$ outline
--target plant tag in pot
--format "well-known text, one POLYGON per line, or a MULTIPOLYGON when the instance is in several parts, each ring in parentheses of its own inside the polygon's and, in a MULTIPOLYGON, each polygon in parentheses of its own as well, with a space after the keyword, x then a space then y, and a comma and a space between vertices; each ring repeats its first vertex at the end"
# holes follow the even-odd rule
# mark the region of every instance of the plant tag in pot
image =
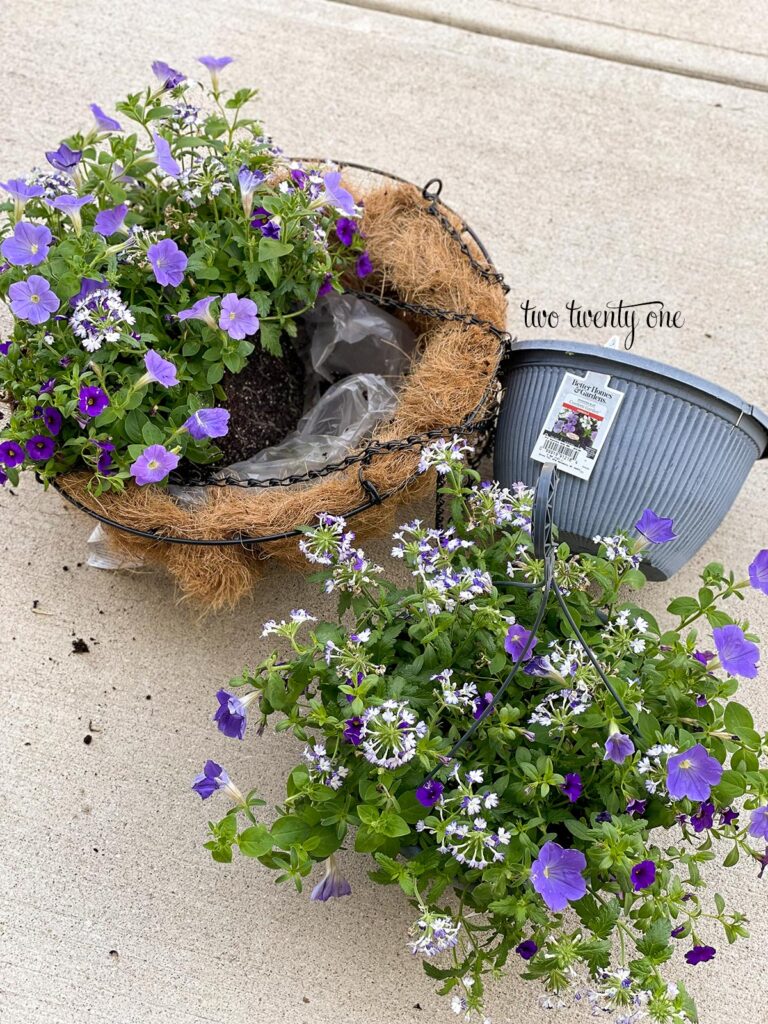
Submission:
POLYGON ((589 371, 584 377, 566 373, 547 415, 530 457, 542 463, 555 463, 562 471, 585 480, 589 479, 597 459, 617 415, 624 394, 609 387, 610 376, 589 371))

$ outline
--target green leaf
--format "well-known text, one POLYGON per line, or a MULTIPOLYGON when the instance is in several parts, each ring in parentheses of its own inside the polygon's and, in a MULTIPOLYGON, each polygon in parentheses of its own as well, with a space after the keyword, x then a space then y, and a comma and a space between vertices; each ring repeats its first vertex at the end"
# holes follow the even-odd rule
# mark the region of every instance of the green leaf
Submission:
POLYGON ((277 819, 271 828, 271 835, 274 843, 284 850, 288 850, 293 846, 301 844, 311 833, 311 828, 304 820, 294 815, 288 815, 277 819))
POLYGON ((207 384, 212 385, 218 383, 223 378, 225 370, 223 363, 212 363, 209 367, 206 376, 207 384))
POLYGON ((739 861, 740 853, 738 845, 736 843, 723 861, 723 866, 728 867, 732 867, 739 861))
POLYGON ((753 717, 748 709, 737 702, 729 702, 726 706, 724 714, 724 721, 725 727, 729 732, 740 734, 740 730, 745 728, 750 730, 754 729, 753 717))
POLYGON ((688 597, 680 597, 675 599, 668 605, 667 610, 670 614, 685 618, 696 613, 699 609, 699 604, 694 598, 688 597))
POLYGON ((360 804, 357 808, 357 814, 363 824, 370 825, 379 820, 380 815, 378 809, 368 804, 360 804))
POLYGON ((368 853, 375 851, 385 841, 385 837, 376 832, 374 832, 363 825, 357 832, 355 843, 355 852, 368 853))
POLYGON ((262 236, 259 243, 258 257, 260 262, 264 262, 273 259, 278 259, 292 252, 294 248, 292 244, 283 242, 279 240, 262 236))
POLYGON ((380 827, 384 834, 389 837, 402 837, 410 834, 411 828, 404 819, 396 814, 390 812, 382 816, 380 823, 380 827))
POLYGON ((259 339, 264 350, 276 356, 282 355, 282 347, 280 343, 280 336, 281 332, 279 326, 276 322, 260 323, 259 339))
POLYGON ((246 856, 256 858, 264 855, 273 849, 273 839, 268 830, 264 825, 259 824, 248 828, 241 833, 236 840, 241 853, 246 856))

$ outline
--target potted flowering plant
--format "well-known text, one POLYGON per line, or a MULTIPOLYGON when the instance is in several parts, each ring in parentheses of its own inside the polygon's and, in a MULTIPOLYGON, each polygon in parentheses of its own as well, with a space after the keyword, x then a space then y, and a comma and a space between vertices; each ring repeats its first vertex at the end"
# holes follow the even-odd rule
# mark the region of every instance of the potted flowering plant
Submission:
POLYGON ((218 78, 232 58, 199 58, 211 75, 207 88, 159 61, 153 65, 157 83, 117 104, 117 118, 92 103, 93 128, 72 135, 45 156, 50 167, 0 183, 6 197, 0 229, 0 294, 15 318, 10 338, 0 343, 0 387, 13 411, 0 436, 0 482, 17 482, 20 470, 31 467, 46 481, 72 470, 86 470, 92 494, 121 490, 132 480, 139 485, 163 482, 182 460, 204 465, 227 455, 232 462, 279 439, 295 425, 303 410, 302 364, 292 348, 299 314, 313 306, 318 295, 338 288, 344 274, 366 275, 371 265, 358 230, 359 208, 336 174, 290 164, 245 109, 256 90, 244 88, 227 97, 218 78))
POLYGON ((254 717, 258 735, 272 718, 304 743, 302 757, 287 779, 285 800, 272 824, 259 820, 257 792, 242 793, 219 764, 209 760, 192 787, 205 800, 221 789, 232 805, 205 843, 216 861, 228 862, 235 847, 301 888, 319 860, 326 874, 311 891, 318 901, 349 894, 338 851, 351 849, 375 859, 374 881, 399 886, 416 908, 410 946, 460 1014, 481 1013, 486 975, 497 975, 511 959, 557 996, 584 987, 596 1007, 622 1009, 624 1021, 692 1022, 696 1009, 683 983, 670 983, 663 966, 681 950, 689 967, 716 957, 709 938, 717 922, 729 943, 747 934, 744 916, 707 891, 700 867, 715 856, 714 839, 726 841, 725 866, 750 857, 762 873, 768 854, 768 774, 761 759, 766 745, 747 708, 734 700, 739 676, 755 677, 759 652, 752 636, 720 607, 750 586, 768 594, 768 551, 760 551, 742 582, 715 563, 706 567, 697 596, 674 599, 666 625, 621 595, 644 582, 638 566, 648 544, 669 542, 673 524, 647 509, 637 534, 603 538, 599 554, 573 556, 560 544, 553 559, 554 578, 602 676, 554 601, 535 586, 546 571, 531 549, 532 491, 484 483, 461 462, 467 446, 455 440, 424 449, 421 468, 441 471, 455 523, 441 531, 414 521, 395 533, 392 554, 409 568, 412 581, 400 588, 367 559, 342 520, 327 516, 300 541, 303 552, 320 568, 326 592, 339 594, 343 621, 319 623, 304 609, 263 628, 290 644, 291 654, 275 653, 219 693, 215 720, 223 734, 242 740, 254 717))

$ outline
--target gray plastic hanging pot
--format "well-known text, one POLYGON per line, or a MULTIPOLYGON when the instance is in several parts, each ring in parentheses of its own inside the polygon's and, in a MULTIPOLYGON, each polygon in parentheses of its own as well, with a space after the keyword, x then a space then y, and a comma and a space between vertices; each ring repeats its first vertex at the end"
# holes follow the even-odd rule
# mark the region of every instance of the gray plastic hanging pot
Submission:
POLYGON ((667 579, 690 560, 723 521, 755 461, 768 455, 768 416, 736 395, 704 379, 656 361, 628 353, 577 342, 546 340, 513 343, 495 445, 494 476, 506 487, 519 480, 534 486, 542 464, 529 458, 566 372, 582 377, 589 372, 611 376, 609 386, 625 395, 587 481, 562 472, 554 515, 560 537, 576 551, 596 551, 593 537, 631 529, 645 508, 673 519, 677 540, 645 548, 642 568, 649 580, 667 579))

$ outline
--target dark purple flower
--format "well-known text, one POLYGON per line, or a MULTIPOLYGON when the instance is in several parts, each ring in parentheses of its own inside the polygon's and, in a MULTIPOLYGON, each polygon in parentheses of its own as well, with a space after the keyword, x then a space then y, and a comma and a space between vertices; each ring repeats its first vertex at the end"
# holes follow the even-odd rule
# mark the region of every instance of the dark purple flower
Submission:
POLYGON ((320 297, 330 293, 333 289, 333 279, 331 274, 326 274, 323 279, 319 287, 317 294, 320 297))
POLYGON ((259 330, 258 305, 249 298, 240 298, 234 293, 228 293, 221 301, 219 320, 219 327, 235 340, 241 340, 248 336, 255 334, 259 330))
POLYGON ((335 227, 336 236, 342 244, 346 246, 350 246, 354 240, 357 230, 357 222, 350 218, 342 217, 337 220, 335 227))
POLYGON ((415 790, 415 794, 418 801, 426 808, 433 808, 440 800, 444 790, 444 784, 436 779, 429 779, 415 790))
POLYGON ((690 965, 695 965, 712 960, 716 954, 715 948, 707 945, 697 945, 685 953, 685 960, 690 965))
POLYGON ((210 306, 216 300, 216 296, 209 296, 201 299, 194 303, 193 306, 181 311, 177 314, 177 318, 181 321, 185 321, 194 319, 204 321, 209 327, 216 328, 216 323, 210 312, 210 306))
POLYGON ((755 838, 761 838, 768 841, 768 805, 764 805, 752 810, 750 817, 750 824, 748 828, 748 834, 755 838))
POLYGON ((627 804, 625 812, 631 816, 641 816, 645 814, 647 803, 647 799, 642 799, 632 798, 627 804))
POLYGON ((24 451, 20 445, 14 441, 5 441, 0 444, 0 461, 8 468, 14 468, 23 463, 25 458, 24 451))
POLYGON ((38 185, 30 185, 22 179, 11 179, 5 182, 0 182, 0 188, 7 192, 14 198, 15 202, 23 206, 29 199, 44 196, 44 189, 38 185))
POLYGON ((111 404, 108 395, 101 388, 93 386, 81 386, 79 393, 78 410, 84 415, 94 418, 98 416, 111 404))
POLYGON ((144 357, 146 372, 138 383, 157 383, 166 388, 172 387, 178 384, 177 373, 177 368, 174 363, 165 359, 153 350, 148 350, 144 357))
POLYGON ((90 103, 90 109, 96 122, 97 127, 100 131, 107 132, 113 131, 120 132, 122 129, 120 122, 106 114, 97 103, 90 103))
POLYGON ((552 671, 552 666, 549 658, 546 656, 534 656, 525 666, 523 670, 525 674, 536 677, 547 677, 551 675, 552 671))
POLYGON ((634 743, 630 737, 618 731, 611 733, 605 741, 605 749, 604 760, 609 760, 618 765, 623 764, 625 760, 633 755, 635 751, 634 743))
POLYGON ((324 877, 313 889, 309 899, 324 902, 331 898, 336 898, 351 895, 351 884, 341 875, 336 864, 335 856, 331 856, 325 863, 326 872, 324 877))
POLYGON ((122 229, 128 208, 127 204, 123 203, 111 208, 107 208, 98 212, 95 218, 93 231, 105 237, 109 237, 122 229))
POLYGON ((217 763, 211 760, 207 760, 204 765, 203 772, 196 777, 191 788, 204 800, 210 797, 214 792, 230 784, 230 780, 228 775, 224 769, 217 763))
POLYGON ((155 144, 155 160, 158 167, 166 174, 174 178, 178 178, 181 173, 181 166, 172 155, 169 142, 155 131, 153 137, 155 144))
POLYGON ((730 807, 729 807, 720 812, 720 824, 726 826, 731 824, 739 818, 739 812, 730 807))
POLYGON ((527 961, 531 960, 538 950, 538 946, 532 939, 528 939, 521 942, 515 949, 516 953, 523 959, 527 961))
POLYGON ((50 433, 54 436, 58 435, 61 429, 63 421, 62 415, 60 411, 53 407, 46 407, 43 411, 42 416, 44 424, 50 433))
POLYGON ((750 583, 752 587, 760 591, 765 594, 768 594, 768 549, 762 549, 755 557, 748 569, 750 583))
POLYGON ((55 451, 55 443, 52 438, 41 435, 34 435, 25 443, 25 447, 28 457, 35 461, 46 461, 51 458, 55 451))
POLYGON ((654 885, 656 877, 656 866, 654 861, 650 860, 644 860, 633 866, 630 875, 633 887, 636 892, 654 885))
POLYGON ((715 627, 712 632, 720 664, 727 673, 734 676, 741 676, 745 678, 756 678, 758 670, 757 666, 760 652, 756 644, 746 639, 741 628, 736 625, 727 625, 720 627, 715 627))
POLYGON ((700 833, 713 827, 715 807, 712 801, 703 801, 700 805, 696 813, 690 816, 690 823, 696 833, 700 833))
POLYGON ((669 757, 667 764, 667 777, 666 782, 669 795, 675 800, 686 798, 699 802, 709 800, 711 788, 719 783, 723 772, 723 767, 717 759, 709 755, 703 745, 695 744, 692 748, 669 757))
POLYGON ((261 228, 270 218, 272 216, 270 212, 263 207, 256 207, 253 212, 253 216, 251 222, 251 226, 254 228, 261 228))
POLYGON ((606 823, 612 821, 612 815, 607 810, 603 810, 595 816, 595 821, 601 823, 606 823))
POLYGON ((0 251, 5 259, 15 266, 37 266, 47 258, 52 237, 50 230, 44 225, 39 225, 24 221, 20 221, 15 224, 12 237, 7 237, 0 247, 0 251))
POLYGON ((564 776, 565 782, 559 788, 562 793, 568 798, 569 802, 574 803, 580 798, 583 790, 583 786, 581 778, 578 773, 568 773, 564 776))
POLYGON ((58 297, 52 291, 49 282, 44 278, 33 273, 28 279, 11 284, 8 291, 12 313, 20 319, 26 320, 35 325, 47 322, 51 313, 56 311, 60 304, 58 297))
POLYGON ((671 930, 670 934, 672 938, 678 938, 684 933, 685 929, 685 925, 680 925, 671 930))
POLYGON ((708 706, 708 701, 705 695, 700 694, 696 696, 695 701, 696 706, 701 708, 708 706))
POLYGON ((155 444, 147 447, 130 467, 130 472, 138 486, 162 482, 179 464, 179 455, 170 451, 160 444, 155 444))
POLYGON ((334 206, 347 216, 351 217, 355 215, 357 211, 355 201, 352 195, 340 185, 341 175, 339 172, 332 172, 324 175, 323 179, 325 187, 325 201, 334 206))
POLYGON ((165 90, 169 90, 174 88, 181 83, 185 81, 185 77, 181 72, 177 71, 164 62, 156 59, 151 65, 152 71, 162 84, 165 90))
POLYGON ((290 175, 292 179, 298 186, 298 187, 303 189, 306 185, 308 180, 308 176, 305 171, 297 167, 295 167, 290 170, 290 175))
POLYGON ((157 283, 163 286, 169 285, 175 287, 181 283, 188 263, 187 256, 180 250, 175 241, 166 238, 150 246, 147 253, 157 283))
POLYGON ((216 695, 219 706, 213 717, 220 731, 229 738, 243 739, 246 727, 246 706, 241 699, 220 688, 216 695))
POLYGON ((515 662, 526 661, 530 660, 533 656, 533 649, 538 639, 529 631, 519 624, 512 624, 508 630, 504 645, 506 652, 511 655, 515 662))
POLYGON ((355 271, 357 277, 364 278, 373 272, 373 266, 369 255, 367 251, 363 251, 359 256, 356 262, 355 271))
POLYGON ((13 342, 10 339, 9 341, 0 343, 0 356, 6 356, 8 353, 13 342))
POLYGON ((56 384, 56 378, 50 378, 40 387, 39 391, 39 395, 48 394, 52 393, 56 384))
POLYGON ((82 159, 82 151, 72 149, 62 142, 57 150, 49 151, 45 153, 47 161, 57 170, 66 172, 70 172, 75 169, 82 159))
POLYGON ((271 239, 279 240, 281 235, 281 230, 279 222, 276 219, 272 218, 260 224, 259 229, 263 236, 271 239))
POLYGON ((646 509, 635 524, 635 529, 645 537, 648 541, 658 544, 676 540, 677 536, 673 531, 673 519, 661 517, 650 509, 646 509))
POLYGON ((480 695, 473 701, 473 716, 475 720, 482 718, 486 710, 493 702, 494 696, 491 692, 487 692, 480 695))
POLYGON ((211 408, 209 409, 201 409, 192 414, 185 422, 183 426, 195 440, 227 436, 229 427, 229 411, 221 408, 211 408))
POLYGON ((86 277, 81 279, 81 284, 78 293, 71 297, 69 301, 72 306, 76 306, 78 302, 82 300, 95 292, 108 288, 109 284, 106 278, 96 279, 86 277))
POLYGON ((95 444, 101 450, 97 460, 97 469, 100 474, 107 476, 112 475, 115 471, 112 454, 115 450, 115 445, 111 443, 97 440, 95 444))
POLYGON ((530 876, 534 889, 542 898, 550 910, 557 912, 565 909, 568 903, 580 900, 586 893, 587 886, 582 874, 586 867, 586 859, 581 851, 574 849, 565 849, 557 843, 549 841, 542 846, 537 858, 531 866, 530 876))
POLYGON ((345 727, 343 731, 344 739, 352 745, 359 746, 362 742, 362 734, 363 722, 362 718, 356 716, 349 719, 345 720, 345 727))
POLYGON ((8 477, 6 473, 4 471, 0 470, 0 486, 4 486, 7 482, 8 481, 8 477))

